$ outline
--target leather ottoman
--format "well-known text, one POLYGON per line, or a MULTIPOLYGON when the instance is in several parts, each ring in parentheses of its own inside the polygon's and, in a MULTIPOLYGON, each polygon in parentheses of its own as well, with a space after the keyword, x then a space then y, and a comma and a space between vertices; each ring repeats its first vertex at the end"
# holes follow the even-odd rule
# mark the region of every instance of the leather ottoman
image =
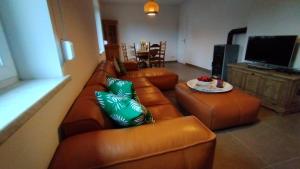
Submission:
POLYGON ((237 89, 233 89, 232 91, 225 93, 212 94, 208 93, 199 92, 189 88, 185 83, 180 83, 175 86, 176 94, 176 98, 179 104, 186 110, 190 113, 194 115, 200 120, 209 128, 213 130, 226 128, 239 125, 251 123, 256 121, 258 112, 260 105, 260 100, 253 96, 249 95, 242 91, 237 89))

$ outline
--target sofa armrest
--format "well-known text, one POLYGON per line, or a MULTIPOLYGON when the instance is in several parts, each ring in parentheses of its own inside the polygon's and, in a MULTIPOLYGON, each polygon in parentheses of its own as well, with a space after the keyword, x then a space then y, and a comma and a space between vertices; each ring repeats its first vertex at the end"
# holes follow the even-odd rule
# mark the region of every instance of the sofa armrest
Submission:
POLYGON ((134 71, 138 70, 138 63, 135 61, 127 61, 123 62, 125 67, 127 71, 134 71))
POLYGON ((197 119, 193 116, 188 116, 164 121, 153 124, 144 125, 137 127, 122 129, 113 129, 87 133, 68 138, 61 143, 49 167, 51 169, 58 169, 62 168, 67 169, 98 168, 136 168, 143 169, 147 168, 166 169, 178 168, 201 169, 210 169, 212 165, 214 153, 216 136, 197 119))

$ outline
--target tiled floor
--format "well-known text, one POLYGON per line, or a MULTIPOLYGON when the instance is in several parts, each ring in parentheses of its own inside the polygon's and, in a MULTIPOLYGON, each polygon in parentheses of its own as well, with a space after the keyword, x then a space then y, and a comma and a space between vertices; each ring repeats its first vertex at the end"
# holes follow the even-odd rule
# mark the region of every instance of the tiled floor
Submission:
MULTIPOLYGON (((259 114, 259 122, 252 125, 243 126, 219 131, 216 131, 217 137, 217 142, 214 165, 214 169, 300 169, 300 113, 282 116, 277 115, 276 113, 268 109, 261 107, 259 114)), ((166 67, 172 70, 178 74, 181 81, 185 81, 207 73, 196 68, 177 63, 167 63, 166 67)), ((169 91, 164 93, 175 105, 174 91, 169 91)), ((189 114, 183 110, 179 107, 180 110, 185 114, 189 114)))

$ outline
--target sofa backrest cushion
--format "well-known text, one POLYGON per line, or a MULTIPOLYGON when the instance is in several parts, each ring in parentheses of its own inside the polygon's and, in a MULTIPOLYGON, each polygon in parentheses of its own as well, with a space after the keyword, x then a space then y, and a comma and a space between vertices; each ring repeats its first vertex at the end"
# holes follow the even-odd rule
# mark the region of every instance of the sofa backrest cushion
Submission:
POLYGON ((98 91, 105 91, 107 90, 103 87, 98 85, 94 86, 86 86, 82 91, 74 103, 60 126, 62 138, 66 138, 70 136, 86 132, 97 130, 107 129, 114 128, 114 126, 110 118, 103 112, 101 110, 97 101, 96 102, 95 92, 98 91))
POLYGON ((61 125, 61 133, 63 138, 65 138, 78 134, 91 131, 114 128, 114 126, 112 122, 107 115, 104 114, 101 110, 98 104, 94 99, 84 98, 79 98, 73 105, 72 107, 63 121, 61 125))
POLYGON ((109 75, 113 77, 117 77, 118 75, 118 73, 115 67, 113 62, 109 61, 105 61, 107 60, 103 61, 102 61, 96 69, 96 71, 94 72, 102 71, 106 72, 109 75))
POLYGON ((95 96, 95 92, 98 91, 107 91, 107 88, 101 85, 89 85, 91 86, 87 86, 83 89, 82 90, 78 97, 77 98, 77 99, 82 98, 87 98, 94 99, 96 100, 95 96))
POLYGON ((103 71, 98 71, 94 73, 91 77, 86 84, 86 86, 89 86, 100 85, 106 88, 107 86, 107 77, 111 76, 110 75, 103 71))

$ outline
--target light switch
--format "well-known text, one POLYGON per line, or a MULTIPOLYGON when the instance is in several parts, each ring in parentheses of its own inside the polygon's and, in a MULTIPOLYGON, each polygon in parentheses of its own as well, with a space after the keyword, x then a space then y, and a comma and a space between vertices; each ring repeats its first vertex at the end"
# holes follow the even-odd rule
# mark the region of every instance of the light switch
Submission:
POLYGON ((76 56, 75 55, 73 44, 71 41, 66 40, 62 40, 61 42, 63 55, 64 59, 68 61, 73 60, 74 60, 76 56))

